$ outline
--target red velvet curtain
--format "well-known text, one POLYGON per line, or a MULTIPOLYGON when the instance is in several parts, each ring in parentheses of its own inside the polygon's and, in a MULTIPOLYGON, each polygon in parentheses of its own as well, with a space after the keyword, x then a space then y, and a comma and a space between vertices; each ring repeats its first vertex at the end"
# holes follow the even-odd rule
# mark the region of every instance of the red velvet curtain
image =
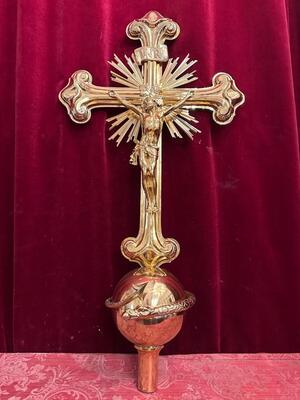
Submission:
POLYGON ((169 353, 218 352, 281 352, 300 351, 300 167, 298 142, 300 81, 299 38, 300 4, 298 0, 171 0, 128 1, 112 0, 2 0, 0 11, 1 108, 0 115, 0 351, 129 352, 133 348, 118 332, 104 302, 121 276, 134 267, 121 256, 119 246, 123 238, 137 233, 139 206, 139 170, 127 164, 133 144, 122 144, 118 149, 108 138, 106 118, 114 112, 103 110, 94 112, 89 124, 78 126, 71 121, 56 95, 76 69, 88 69, 98 85, 110 85, 109 61, 115 53, 129 55, 138 44, 125 37, 127 23, 153 9, 179 22, 182 32, 174 43, 168 42, 170 56, 183 57, 188 53, 197 60, 197 86, 208 86, 215 72, 224 71, 230 73, 246 96, 246 102, 230 125, 221 127, 213 123, 209 112, 195 112, 202 133, 193 140, 173 140, 166 131, 163 138, 163 226, 165 236, 175 237, 181 244, 181 255, 168 267, 199 300, 193 309, 187 313, 183 330, 165 349, 169 353))

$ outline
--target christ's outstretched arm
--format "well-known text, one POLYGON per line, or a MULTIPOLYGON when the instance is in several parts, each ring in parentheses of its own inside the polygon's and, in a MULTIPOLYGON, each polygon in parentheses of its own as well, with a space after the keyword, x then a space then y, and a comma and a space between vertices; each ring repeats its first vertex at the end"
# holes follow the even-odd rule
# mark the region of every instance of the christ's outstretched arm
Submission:
POLYGON ((164 112, 163 115, 164 116, 168 115, 170 113, 181 106, 182 105, 183 105, 185 101, 194 95, 194 93, 193 91, 189 91, 183 98, 176 103, 167 108, 164 112))
POLYGON ((117 92, 113 91, 109 91, 108 93, 110 97, 113 97, 117 98, 120 102, 122 104, 129 109, 133 111, 137 114, 141 116, 142 116, 142 111, 137 107, 120 96, 117 92))

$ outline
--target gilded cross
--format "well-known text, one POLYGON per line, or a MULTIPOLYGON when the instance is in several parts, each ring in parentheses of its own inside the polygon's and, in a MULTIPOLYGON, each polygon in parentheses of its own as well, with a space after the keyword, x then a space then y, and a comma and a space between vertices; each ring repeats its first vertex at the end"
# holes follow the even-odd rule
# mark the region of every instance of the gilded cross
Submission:
POLYGON ((139 263, 140 268, 137 273, 148 274, 165 274, 159 267, 164 263, 173 261, 178 255, 180 250, 178 242, 174 239, 163 237, 161 226, 161 204, 162 128, 165 123, 173 138, 181 138, 184 133, 190 138, 199 131, 194 125, 198 121, 190 114, 190 110, 205 109, 212 111, 213 120, 219 124, 229 124, 234 117, 236 109, 244 102, 244 95, 236 86, 232 77, 226 73, 217 73, 212 80, 212 86, 203 88, 184 88, 185 85, 197 79, 194 75, 195 71, 189 72, 191 67, 197 62, 190 60, 188 54, 180 63, 179 58, 169 58, 165 41, 176 39, 180 32, 179 25, 169 18, 165 18, 156 11, 150 11, 143 18, 135 20, 128 25, 126 31, 128 38, 141 41, 141 47, 137 48, 132 55, 123 61, 116 54, 110 64, 115 69, 111 72, 112 80, 123 86, 107 87, 93 85, 91 74, 84 70, 76 71, 71 77, 67 85, 59 94, 60 101, 65 105, 72 120, 80 124, 88 122, 91 117, 91 110, 95 108, 111 107, 122 108, 122 112, 108 119, 111 124, 110 129, 116 129, 109 139, 116 140, 118 146, 124 138, 135 143, 129 162, 141 168, 141 190, 140 225, 137 237, 130 237, 123 240, 121 250, 124 256, 131 261, 139 263))

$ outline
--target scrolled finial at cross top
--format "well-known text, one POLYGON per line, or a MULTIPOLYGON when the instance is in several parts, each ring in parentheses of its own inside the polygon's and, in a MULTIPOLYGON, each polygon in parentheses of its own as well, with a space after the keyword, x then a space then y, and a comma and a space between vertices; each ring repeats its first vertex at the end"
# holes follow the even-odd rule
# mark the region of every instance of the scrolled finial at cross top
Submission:
POLYGON ((127 27, 126 32, 128 37, 135 40, 140 40, 142 46, 134 51, 136 61, 139 65, 146 61, 166 62, 168 59, 168 50, 166 45, 164 44, 165 40, 173 40, 177 38, 180 32, 180 28, 178 24, 169 18, 164 18, 161 14, 156 11, 150 11, 143 17, 130 23, 127 27))

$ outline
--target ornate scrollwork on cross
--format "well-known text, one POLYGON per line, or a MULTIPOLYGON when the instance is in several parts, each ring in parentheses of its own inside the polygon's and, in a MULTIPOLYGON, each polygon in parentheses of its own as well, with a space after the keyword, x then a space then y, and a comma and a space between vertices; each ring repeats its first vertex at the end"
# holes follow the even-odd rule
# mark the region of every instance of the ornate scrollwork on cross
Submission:
POLYGON ((182 138, 183 134, 191 138, 200 131, 195 125, 198 121, 190 114, 190 110, 201 109, 212 110, 213 120, 219 124, 228 124, 234 118, 236 110, 244 101, 244 95, 236 86, 232 77, 226 73, 218 73, 213 77, 212 86, 204 88, 184 88, 183 86, 196 80, 195 71, 189 71, 196 61, 187 56, 181 61, 177 58, 169 58, 165 41, 175 39, 180 33, 179 25, 169 18, 165 18, 156 11, 151 11, 142 18, 135 20, 128 25, 126 32, 131 39, 140 40, 141 45, 130 58, 125 55, 125 63, 116 54, 110 63, 112 67, 112 80, 122 86, 114 87, 101 87, 93 84, 91 75, 88 71, 80 70, 72 75, 66 87, 61 91, 59 98, 66 107, 72 120, 78 123, 85 123, 89 121, 92 109, 102 107, 119 107, 123 109, 120 113, 108 119, 114 131, 109 139, 115 140, 118 146, 124 139, 135 142, 129 163, 140 166, 142 178, 140 228, 137 236, 124 239, 121 246, 122 253, 128 259, 139 264, 145 273, 162 272, 159 268, 162 264, 170 262, 176 258, 180 250, 178 242, 174 239, 164 238, 161 229, 161 138, 162 128, 165 123, 173 138, 182 138))

